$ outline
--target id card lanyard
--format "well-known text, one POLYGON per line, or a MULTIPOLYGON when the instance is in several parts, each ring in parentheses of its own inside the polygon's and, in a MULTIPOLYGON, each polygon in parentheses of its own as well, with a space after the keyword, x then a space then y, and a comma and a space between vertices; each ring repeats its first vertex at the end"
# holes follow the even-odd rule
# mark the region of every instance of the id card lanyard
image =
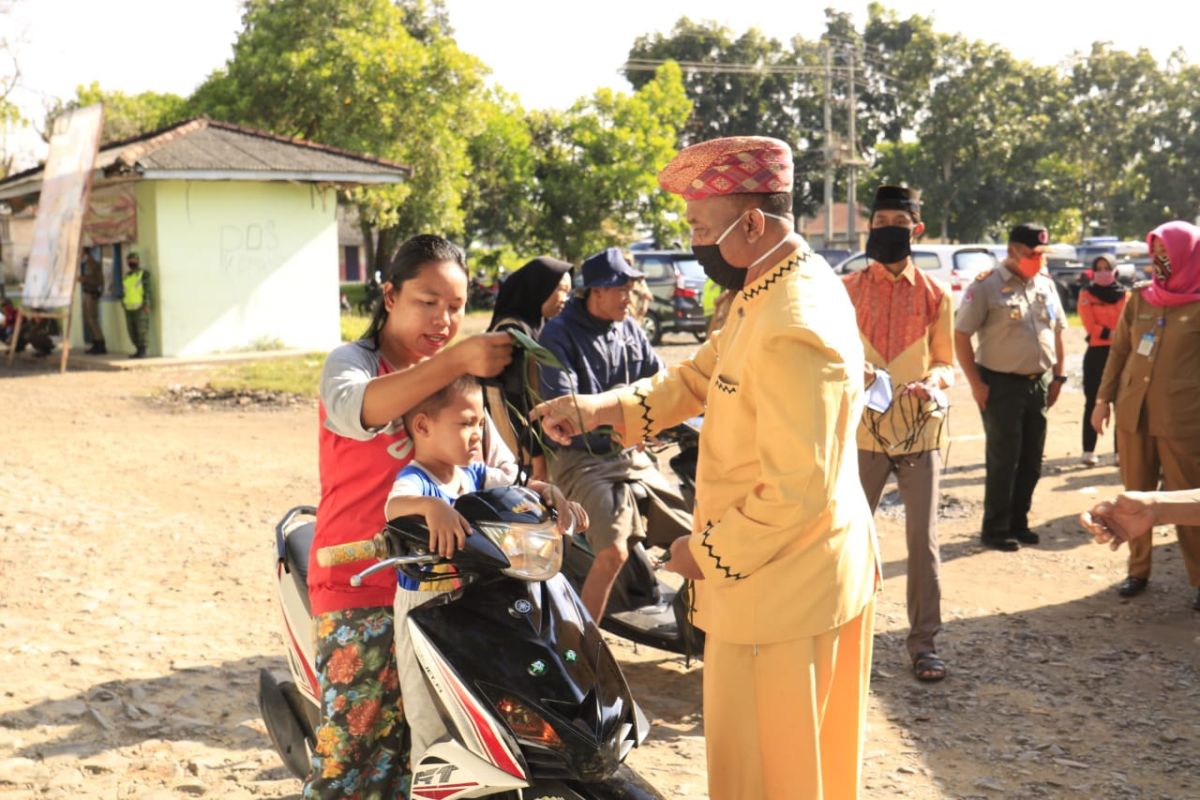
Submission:
POLYGON ((1152 354, 1158 338, 1162 335, 1165 327, 1165 314, 1160 314, 1155 321, 1155 330, 1142 335, 1136 351, 1138 355, 1149 357, 1152 354))

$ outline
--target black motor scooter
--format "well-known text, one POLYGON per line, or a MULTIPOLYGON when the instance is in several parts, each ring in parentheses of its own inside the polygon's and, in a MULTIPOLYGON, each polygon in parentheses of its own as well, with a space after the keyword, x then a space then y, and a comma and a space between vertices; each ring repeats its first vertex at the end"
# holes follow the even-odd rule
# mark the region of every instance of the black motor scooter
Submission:
MULTIPOLYGON (((671 542, 655 537, 656 531, 650 529, 646 540, 634 540, 629 543, 629 557, 614 582, 600 627, 605 630, 628 640, 690 657, 702 657, 705 634, 690 623, 690 597, 658 577, 658 571, 667 559, 651 555, 647 548, 658 548, 668 554, 671 542)), ((679 480, 682 494, 689 507, 694 506, 695 476, 702 416, 661 432, 657 438, 660 446, 678 444, 680 450, 669 462, 679 480)), ((564 558, 563 573, 578 593, 581 589, 595 557, 583 534, 576 534, 564 558)), ((632 487, 644 518, 649 496, 636 482, 632 487)))
MULTIPOLYGON (((318 563, 331 564, 382 558, 355 576, 351 583, 381 569, 396 569, 420 580, 423 565, 449 563, 463 586, 413 609, 406 622, 415 652, 449 733, 423 753, 413 754, 412 798, 431 800, 489 797, 519 800, 662 800, 662 796, 622 762, 631 749, 645 740, 649 727, 603 637, 560 572, 565 544, 553 518, 534 492, 514 486, 461 496, 454 505, 472 526, 465 546, 448 561, 428 552, 429 534, 422 517, 395 518, 372 540, 325 548, 317 553, 318 563)), ((276 527, 277 573, 291 680, 280 681, 266 669, 260 673, 259 707, 273 743, 291 772, 301 778, 308 773, 321 707, 309 631, 311 626, 305 575, 312 538, 311 507, 293 508, 276 527)))

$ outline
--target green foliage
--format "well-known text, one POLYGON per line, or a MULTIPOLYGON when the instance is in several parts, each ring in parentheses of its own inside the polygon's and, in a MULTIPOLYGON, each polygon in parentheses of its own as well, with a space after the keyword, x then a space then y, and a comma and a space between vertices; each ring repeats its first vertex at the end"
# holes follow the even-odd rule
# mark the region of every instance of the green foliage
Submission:
POLYGON ((404 237, 431 230, 453 235, 464 231, 462 200, 469 174, 468 141, 482 126, 479 112, 485 68, 477 59, 459 50, 444 23, 442 6, 385 0, 248 0, 232 58, 200 87, 190 101, 193 111, 412 165, 413 173, 409 182, 384 188, 363 188, 351 193, 372 236, 367 246, 371 270, 381 267, 404 237))
POLYGON ((530 190, 535 178, 537 159, 525 113, 514 97, 495 91, 478 105, 481 129, 468 143, 468 154, 471 164, 471 178, 463 194, 463 208, 466 230, 466 241, 496 245, 503 242, 522 243, 536 226, 536 210, 530 190))
POLYGON ((104 91, 97 81, 86 86, 78 85, 74 98, 65 102, 59 100, 47 111, 43 136, 48 137, 55 118, 66 112, 99 103, 103 105, 104 115, 102 137, 104 143, 126 139, 180 122, 190 116, 186 99, 170 93, 143 92, 133 95, 118 91, 104 91))
POLYGON ((654 79, 630 95, 603 89, 564 112, 546 112, 532 115, 533 140, 537 153, 537 201, 539 225, 531 237, 546 249, 573 263, 606 247, 628 245, 641 230, 648 228, 661 242, 684 236, 683 203, 678 197, 659 191, 656 174, 676 152, 678 135, 691 110, 676 63, 659 66, 654 79))

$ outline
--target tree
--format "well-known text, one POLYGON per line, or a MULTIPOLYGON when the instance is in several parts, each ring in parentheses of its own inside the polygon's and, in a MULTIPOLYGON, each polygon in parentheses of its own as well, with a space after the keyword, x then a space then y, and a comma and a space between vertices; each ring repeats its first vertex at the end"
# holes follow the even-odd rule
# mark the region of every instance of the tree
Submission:
POLYGON ((371 269, 382 269, 404 237, 427 230, 452 235, 463 233, 464 217, 461 201, 469 175, 468 142, 480 129, 484 65, 459 49, 449 34, 442 5, 411 0, 248 0, 232 58, 200 87, 191 100, 193 110, 255 127, 374 155, 411 165, 414 173, 406 183, 381 189, 358 189, 347 196, 360 207, 371 269))
MULTIPOLYGON (((20 79, 20 66, 12 47, 12 43, 7 37, 0 35, 0 132, 6 132, 10 126, 22 125, 22 119, 17 106, 8 99, 20 79)), ((15 155, 2 148, 7 142, 7 136, 0 136, 0 179, 8 176, 12 171, 15 155)), ((0 21, 10 14, 13 4, 12 0, 0 0, 0 21)))
MULTIPOLYGON (((823 87, 816 72, 774 73, 764 70, 748 70, 737 66, 800 67, 819 71, 821 62, 817 49, 797 38, 787 45, 752 28, 736 38, 731 30, 715 23, 697 23, 683 16, 668 35, 657 34, 637 38, 629 53, 629 60, 672 61, 731 66, 729 71, 712 72, 688 69, 683 72, 683 84, 693 109, 680 134, 681 146, 716 137, 739 135, 760 135, 776 137, 792 145, 796 163, 796 211, 811 211, 817 202, 813 196, 814 176, 819 175, 823 87)), ((657 78, 649 71, 631 70, 626 75, 636 90, 657 78)))
POLYGON ((97 81, 87 86, 77 86, 74 99, 66 101, 57 100, 46 115, 45 126, 40 135, 48 142, 54 119, 64 113, 98 103, 104 106, 104 119, 101 137, 102 143, 123 140, 184 120, 190 115, 186 99, 175 94, 148 92, 132 95, 117 91, 103 91, 97 81))
POLYGON ((657 69, 654 79, 631 95, 600 89, 591 98, 577 102, 569 111, 535 113, 530 124, 537 157, 537 224, 532 232, 534 239, 572 263, 606 247, 627 245, 646 229, 660 242, 680 241, 684 238, 683 204, 679 197, 665 193, 657 185, 657 172, 675 155, 679 134, 691 111, 678 65, 668 62, 657 69))
POLYGON ((482 128, 468 143, 468 154, 471 164, 471 179, 462 198, 467 241, 494 245, 523 242, 528 237, 535 222, 533 182, 535 178, 536 162, 531 131, 525 113, 515 98, 496 90, 480 107, 482 128))

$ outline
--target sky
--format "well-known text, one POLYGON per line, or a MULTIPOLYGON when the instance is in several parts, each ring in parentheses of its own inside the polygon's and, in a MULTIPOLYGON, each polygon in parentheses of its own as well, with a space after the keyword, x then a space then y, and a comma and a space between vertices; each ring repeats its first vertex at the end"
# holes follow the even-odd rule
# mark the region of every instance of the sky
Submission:
MULTIPOLYGON (((563 108, 600 87, 629 88, 619 70, 635 38, 652 31, 668 32, 681 16, 720 22, 739 33, 753 26, 782 41, 797 34, 813 40, 822 32, 826 4, 851 13, 860 22, 866 18, 866 2, 761 2, 757 4, 710 0, 608 0, 603 5, 572 0, 445 0, 457 41, 491 68, 493 81, 519 96, 526 108, 563 108)), ((230 56, 240 24, 242 0, 0 0, 12 13, 0 17, 0 38, 12 42, 22 74, 13 98, 26 118, 42 121, 47 100, 71 97, 77 85, 98 81, 104 89, 136 93, 149 90, 187 95, 230 56)), ((1200 60, 1200 44, 1191 44, 1200 25, 1200 4, 1166 0, 1144 0, 1131 4, 1011 0, 1000 6, 951 0, 892 0, 883 4, 903 17, 916 14, 932 15, 936 30, 1002 44, 1020 58, 1047 65, 1062 62, 1076 52, 1087 52, 1094 41, 1110 41, 1122 49, 1148 48, 1160 61, 1182 46, 1193 60, 1200 60)), ((8 148, 17 152, 19 167, 44 157, 44 145, 32 129, 8 133, 8 148)))

